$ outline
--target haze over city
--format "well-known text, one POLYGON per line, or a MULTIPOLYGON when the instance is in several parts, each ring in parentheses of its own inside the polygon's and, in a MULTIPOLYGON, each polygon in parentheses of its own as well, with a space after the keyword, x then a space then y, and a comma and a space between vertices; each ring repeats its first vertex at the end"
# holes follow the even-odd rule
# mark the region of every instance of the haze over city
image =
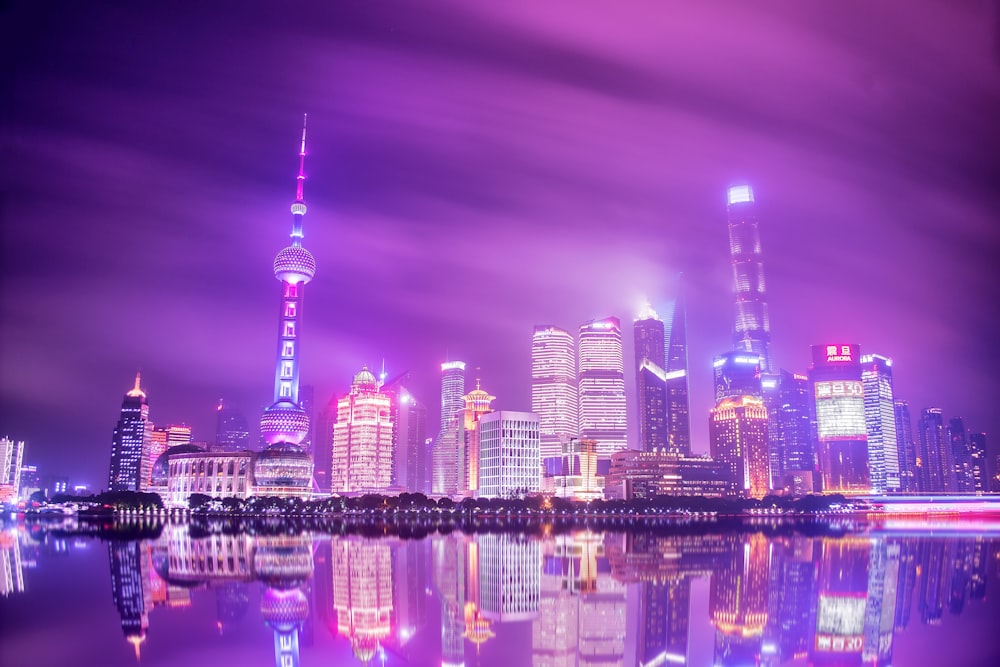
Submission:
POLYGON ((328 3, 217 3, 177 7, 13 2, 0 12, 6 104, 1 208, 3 236, 0 434, 27 440, 26 461, 101 488, 121 397, 140 368, 153 422, 188 422, 198 440, 212 440, 214 407, 221 397, 240 406, 253 423, 271 397, 277 287, 269 264, 287 238, 302 111, 309 112, 306 242, 320 266, 305 299, 302 383, 315 386, 318 403, 345 392, 361 365, 411 372, 413 390, 436 421, 440 361, 463 359, 502 409, 528 410, 531 326, 548 322, 573 331, 586 321, 615 314, 625 323, 625 360, 631 360, 631 321, 646 298, 659 310, 672 301, 678 272, 686 276, 693 449, 706 452, 712 356, 732 348, 732 285, 725 211, 727 186, 752 183, 759 212, 775 366, 803 373, 812 343, 847 342, 894 358, 896 394, 917 409, 934 405, 989 434, 1000 432, 994 401, 999 290, 996 279, 1000 94, 997 3, 793 3, 639 3, 609 15, 598 4, 328 3))

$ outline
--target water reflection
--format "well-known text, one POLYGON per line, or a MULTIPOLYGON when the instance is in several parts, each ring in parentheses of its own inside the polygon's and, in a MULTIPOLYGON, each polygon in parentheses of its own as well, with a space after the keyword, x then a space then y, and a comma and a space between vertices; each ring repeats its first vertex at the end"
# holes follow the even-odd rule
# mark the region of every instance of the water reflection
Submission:
MULTIPOLYGON (((1000 556, 997 538, 974 534, 947 537, 883 532, 814 536, 794 532, 666 535, 580 531, 539 538, 512 533, 465 534, 458 531, 421 540, 320 534, 276 535, 169 524, 156 539, 108 541, 112 599, 121 624, 121 635, 139 661, 164 617, 195 605, 213 606, 219 636, 255 615, 273 633, 274 665, 326 664, 331 642, 347 644, 355 664, 460 666, 479 663, 488 653, 492 663, 553 667, 700 664, 694 656, 710 656, 713 665, 893 665, 894 641, 913 624, 940 625, 946 616, 960 617, 971 603, 982 603, 1000 556), (505 628, 523 628, 518 641, 503 641, 505 628)), ((37 561, 37 551, 67 553, 67 537, 42 533, 40 542, 13 528, 0 533, 0 595, 31 595, 22 571, 37 561)))

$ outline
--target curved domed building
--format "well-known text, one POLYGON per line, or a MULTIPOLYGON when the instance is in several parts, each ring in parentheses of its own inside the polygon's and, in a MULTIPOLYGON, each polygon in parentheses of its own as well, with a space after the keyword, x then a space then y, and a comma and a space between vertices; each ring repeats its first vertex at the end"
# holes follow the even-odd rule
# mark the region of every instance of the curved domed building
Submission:
POLYGON ((306 130, 304 121, 299 156, 300 161, 296 190, 296 198, 291 207, 293 218, 291 237, 292 243, 278 252, 273 263, 274 274, 282 287, 279 315, 278 342, 274 390, 274 402, 264 412, 261 419, 261 434, 270 447, 258 454, 254 465, 255 491, 256 495, 299 496, 309 495, 311 488, 313 467, 311 457, 299 446, 309 434, 309 418, 299 403, 299 341, 304 287, 315 277, 316 259, 302 244, 303 235, 302 222, 307 209, 303 197, 306 130))

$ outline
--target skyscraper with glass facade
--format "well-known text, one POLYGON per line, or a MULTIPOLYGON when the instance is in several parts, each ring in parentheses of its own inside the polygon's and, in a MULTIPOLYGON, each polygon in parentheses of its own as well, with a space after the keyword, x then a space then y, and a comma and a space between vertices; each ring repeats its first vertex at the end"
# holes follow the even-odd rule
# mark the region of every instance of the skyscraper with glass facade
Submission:
POLYGON ((576 345, 572 334, 560 328, 550 325, 536 325, 533 330, 531 348, 531 411, 539 416, 541 459, 560 455, 562 443, 578 435, 578 399, 576 345))
POLYGON ((458 491, 460 475, 458 463, 459 447, 458 439, 459 435, 458 420, 460 411, 464 408, 465 382, 465 363, 461 361, 449 361, 441 364, 441 414, 439 431, 433 445, 432 492, 436 495, 455 495, 458 491))
POLYGON ((637 392, 637 406, 640 449, 646 451, 665 449, 669 442, 669 435, 667 410, 666 350, 664 325, 648 302, 633 323, 634 346, 637 392))
POLYGON ((731 484, 730 493, 735 496, 762 498, 770 492, 770 476, 768 452, 768 433, 767 412, 761 397, 745 396, 723 398, 710 413, 710 446, 712 458, 724 465, 731 484))
POLYGON ((735 297, 734 312, 734 350, 761 355, 761 366, 764 373, 773 371, 769 353, 770 331, 759 230, 753 188, 749 185, 736 185, 728 189, 727 198, 728 228, 735 297))
POLYGON ((149 408, 145 392, 140 387, 140 374, 137 372, 134 387, 124 395, 120 416, 113 433, 108 486, 108 491, 138 491, 140 487, 141 465, 144 448, 150 439, 152 425, 149 419, 149 408))
POLYGON ((910 493, 918 491, 920 487, 917 462, 917 449, 913 434, 912 422, 908 401, 896 400, 894 404, 894 411, 897 441, 897 448, 900 476, 900 490, 905 493, 910 493))
POLYGON ((900 476, 893 389, 892 370, 892 359, 878 354, 868 354, 861 357, 862 374, 871 484, 873 493, 900 492, 900 476))
POLYGON ((608 460, 613 453, 627 448, 627 415, 621 330, 620 320, 614 316, 598 320, 593 320, 580 326, 578 352, 579 422, 580 438, 597 440, 598 457, 608 460))
POLYGON ((690 411, 686 319, 686 304, 683 292, 683 285, 680 286, 667 321, 666 384, 667 427, 668 431, 667 446, 668 450, 681 456, 689 456, 691 451, 690 411))

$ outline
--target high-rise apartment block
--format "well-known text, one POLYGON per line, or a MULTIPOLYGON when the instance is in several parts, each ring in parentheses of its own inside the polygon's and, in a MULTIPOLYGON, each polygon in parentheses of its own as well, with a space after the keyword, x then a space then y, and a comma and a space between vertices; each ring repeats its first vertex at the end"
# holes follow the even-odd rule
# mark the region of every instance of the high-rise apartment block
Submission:
POLYGON ((955 476, 954 459, 950 439, 941 408, 929 407, 922 410, 918 425, 919 460, 918 477, 919 491, 926 493, 952 492, 957 490, 957 481, 955 476))
POLYGON ((760 397, 744 396, 723 398, 710 413, 710 443, 712 458, 723 464, 730 479, 732 495, 757 498, 762 498, 771 491, 768 452, 768 434, 767 411, 760 397))
POLYGON ((948 429, 951 442, 951 448, 955 482, 955 491, 962 492, 973 492, 974 486, 972 468, 972 455, 966 433, 964 422, 959 416, 949 419, 948 429))
POLYGON ((614 452, 627 448, 627 420, 622 341, 620 320, 614 316, 603 319, 590 321, 580 327, 578 350, 579 421, 580 438, 597 440, 599 457, 608 460, 614 452))
POLYGON ((479 418, 478 426, 479 450, 479 483, 478 496, 483 497, 504 497, 520 496, 540 490, 541 468, 539 453, 539 417, 532 413, 508 411, 497 411, 484 414, 479 418))
POLYGON ((812 346, 812 363, 809 374, 813 389, 817 430, 817 456, 823 491, 829 493, 858 494, 871 492, 864 393, 861 374, 860 349, 859 345, 838 343, 812 346))
POLYGON ((987 458, 986 434, 982 432, 971 431, 967 434, 971 461, 971 471, 973 490, 978 493, 985 493, 990 491, 987 458))
POLYGON ((734 350, 761 355, 761 369, 768 373, 773 370, 769 353, 770 329, 759 230, 753 189, 748 185, 739 185, 728 188, 727 210, 730 252, 733 274, 735 298, 734 311, 734 350))
POLYGON ((440 428, 433 447, 432 494, 452 496, 458 493, 460 474, 458 465, 459 447, 458 439, 459 435, 458 420, 460 411, 464 408, 465 382, 465 363, 460 361, 449 361, 441 364, 441 407, 440 428))
POLYGON ((572 334, 560 328, 550 325, 539 325, 534 327, 531 346, 531 411, 539 416, 542 459, 559 455, 562 443, 576 437, 578 432, 578 398, 576 344, 572 334))
POLYGON ((355 375, 349 393, 338 401, 337 420, 334 426, 331 473, 331 490, 335 493, 382 493, 391 489, 394 461, 393 442, 394 426, 391 417, 391 401, 389 395, 381 392, 379 383, 374 374, 365 367, 355 375))
POLYGON ((140 374, 137 372, 134 387, 125 394, 119 419, 113 433, 108 486, 108 491, 138 491, 140 487, 141 464, 143 452, 151 436, 152 424, 149 420, 149 409, 146 394, 140 387, 140 374))
POLYGON ((861 357, 862 375, 871 484, 873 493, 900 492, 900 473, 896 427, 892 373, 892 359, 878 354, 866 354, 861 357))

